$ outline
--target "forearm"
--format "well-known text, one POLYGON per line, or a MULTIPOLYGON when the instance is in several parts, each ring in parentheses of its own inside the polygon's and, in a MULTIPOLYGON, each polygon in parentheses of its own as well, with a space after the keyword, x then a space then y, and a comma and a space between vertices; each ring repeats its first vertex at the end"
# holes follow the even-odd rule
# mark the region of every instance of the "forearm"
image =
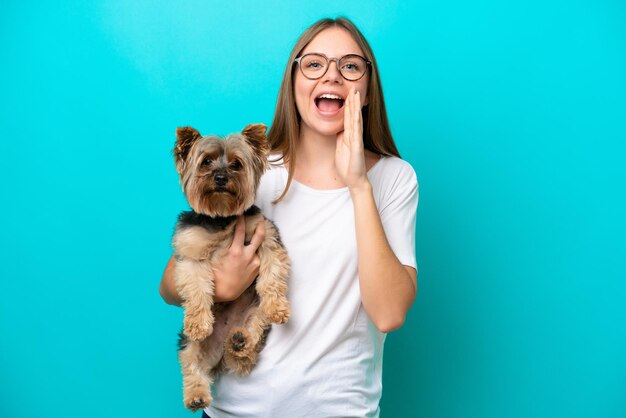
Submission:
MULTIPOLYGON (((221 262, 213 266, 214 288, 213 302, 217 303, 235 300, 250 286, 259 272, 260 261, 256 252, 265 238, 265 222, 260 222, 255 231, 248 246, 245 242, 245 224, 241 216, 236 227, 235 238, 231 246, 221 262)), ((166 303, 171 305, 182 306, 184 301, 177 288, 175 276, 176 260, 172 255, 166 266, 160 284, 160 294, 166 303)))
POLYGON ((171 305, 182 306, 183 300, 177 291, 176 286, 174 272, 176 261, 173 255, 168 262, 164 271, 160 285, 160 294, 165 302, 171 305))
MULTIPOLYGON (((178 306, 182 306, 184 300, 180 295, 177 289, 174 272, 176 263, 176 259, 172 256, 168 262, 164 271, 160 285, 160 295, 167 304, 178 306)), ((242 293, 237 290, 224 289, 225 286, 218 286, 216 282, 216 292, 212 299, 216 303, 230 301, 235 299, 242 293)), ((215 277, 225 275, 219 270, 214 270, 215 277)))
POLYGON ((403 323, 407 313, 415 298, 417 287, 415 269, 402 265, 393 252, 387 240, 374 199, 370 182, 365 182, 362 187, 350 189, 354 206, 358 259, 359 281, 363 305, 370 318, 380 331, 389 332, 399 328, 403 323))

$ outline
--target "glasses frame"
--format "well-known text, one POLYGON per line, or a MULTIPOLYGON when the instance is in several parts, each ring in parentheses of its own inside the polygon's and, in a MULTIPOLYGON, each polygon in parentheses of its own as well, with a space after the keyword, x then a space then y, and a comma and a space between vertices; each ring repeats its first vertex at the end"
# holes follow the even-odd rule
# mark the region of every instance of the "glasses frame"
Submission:
POLYGON ((364 57, 357 54, 347 54, 339 58, 335 57, 328 57, 322 53, 308 53, 294 59, 294 62, 297 63, 303 76, 308 79, 312 80, 316 80, 322 78, 328 71, 330 67, 330 63, 333 61, 335 62, 337 69, 339 73, 345 80, 350 81, 357 81, 361 79, 367 73, 367 69, 371 66, 371 62, 364 57), (366 66, 365 70, 361 76, 355 79, 349 79, 342 73, 341 68, 339 64, 342 59, 347 57, 357 57, 361 59, 365 62, 366 66), (310 77, 305 74, 301 64, 301 60, 305 57, 310 55, 314 55, 322 57, 327 61, 326 69, 322 74, 317 77, 310 77))

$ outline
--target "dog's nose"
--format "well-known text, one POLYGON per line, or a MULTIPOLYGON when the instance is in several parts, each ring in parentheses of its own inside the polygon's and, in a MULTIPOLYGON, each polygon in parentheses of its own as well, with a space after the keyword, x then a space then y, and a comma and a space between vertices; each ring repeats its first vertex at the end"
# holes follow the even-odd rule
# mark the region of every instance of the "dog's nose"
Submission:
POLYGON ((225 186, 228 181, 228 179, 226 175, 220 173, 216 173, 214 176, 214 181, 216 185, 221 187, 225 186))

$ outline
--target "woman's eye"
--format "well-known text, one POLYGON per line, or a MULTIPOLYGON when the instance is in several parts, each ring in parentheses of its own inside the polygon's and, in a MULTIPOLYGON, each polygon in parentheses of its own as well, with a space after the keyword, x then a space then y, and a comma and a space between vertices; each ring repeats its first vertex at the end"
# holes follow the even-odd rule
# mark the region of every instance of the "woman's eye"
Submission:
POLYGON ((349 71, 357 71, 358 69, 358 65, 354 63, 348 63, 344 65, 343 68, 349 71))
POLYGON ((321 64, 317 62, 312 62, 308 64, 309 69, 310 68, 317 69, 321 67, 321 64))

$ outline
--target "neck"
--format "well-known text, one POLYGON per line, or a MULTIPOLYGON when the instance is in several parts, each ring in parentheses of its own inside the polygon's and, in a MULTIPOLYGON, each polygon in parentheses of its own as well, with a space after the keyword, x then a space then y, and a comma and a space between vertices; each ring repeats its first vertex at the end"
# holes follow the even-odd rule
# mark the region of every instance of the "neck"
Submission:
POLYGON ((337 189, 345 186, 339 178, 336 168, 335 162, 336 142, 336 135, 327 136, 307 130, 301 130, 296 150, 296 161, 294 175, 294 179, 303 184, 318 189, 337 189))
MULTIPOLYGON (((208 219, 220 222, 225 222, 227 223, 237 218, 242 213, 235 213, 227 215, 221 215, 215 214, 212 216, 204 213, 198 212, 197 213, 192 207, 191 210, 183 212, 185 216, 190 217, 196 219, 204 220, 208 219)), ((243 215, 246 216, 252 216, 260 213, 260 209, 254 204, 244 210, 243 215)))

